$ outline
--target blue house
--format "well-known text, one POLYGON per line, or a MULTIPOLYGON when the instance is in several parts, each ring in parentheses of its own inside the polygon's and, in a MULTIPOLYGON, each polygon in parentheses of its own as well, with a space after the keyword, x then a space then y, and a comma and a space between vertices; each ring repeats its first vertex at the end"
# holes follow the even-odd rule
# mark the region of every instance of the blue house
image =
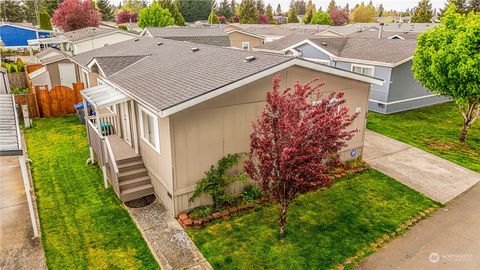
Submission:
POLYGON ((2 24, 0 27, 0 38, 3 43, 4 47, 19 48, 24 48, 28 47, 28 40, 44 38, 51 37, 52 31, 43 30, 10 24, 2 24))

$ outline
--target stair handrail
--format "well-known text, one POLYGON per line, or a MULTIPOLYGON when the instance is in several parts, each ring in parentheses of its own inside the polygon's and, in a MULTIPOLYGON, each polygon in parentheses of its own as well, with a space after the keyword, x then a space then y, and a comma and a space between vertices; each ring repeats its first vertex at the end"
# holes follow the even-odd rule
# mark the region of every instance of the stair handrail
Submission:
POLYGON ((110 158, 108 159, 111 160, 112 160, 112 164, 114 171, 117 175, 119 174, 119 170, 114 157, 112 148, 111 147, 108 137, 105 137, 105 141, 108 154, 110 158))

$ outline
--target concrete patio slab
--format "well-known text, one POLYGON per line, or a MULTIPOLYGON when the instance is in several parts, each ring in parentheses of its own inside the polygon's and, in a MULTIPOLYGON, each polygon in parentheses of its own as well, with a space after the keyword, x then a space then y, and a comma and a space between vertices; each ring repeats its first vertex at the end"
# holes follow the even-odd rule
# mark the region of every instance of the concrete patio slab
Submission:
POLYGON ((444 208, 440 209, 429 218, 417 224, 403 236, 393 240, 377 252, 368 257, 357 268, 363 270, 379 269, 383 270, 394 269, 424 270, 435 269, 480 269, 480 184, 477 184, 467 192, 455 199, 444 208))
POLYGON ((47 269, 45 263, 44 252, 39 238, 33 238, 33 232, 27 204, 18 157, 0 157, 0 269, 47 269))
POLYGON ((130 214, 142 233, 149 246, 163 270, 174 269, 193 269, 200 270, 212 268, 180 225, 161 203, 157 199, 154 203, 142 208, 127 208, 130 214))
POLYGON ((480 181, 480 174, 472 171, 461 166, 414 147, 371 131, 366 131, 364 154, 363 159, 374 168, 385 174, 439 202, 446 203, 463 193, 480 181))

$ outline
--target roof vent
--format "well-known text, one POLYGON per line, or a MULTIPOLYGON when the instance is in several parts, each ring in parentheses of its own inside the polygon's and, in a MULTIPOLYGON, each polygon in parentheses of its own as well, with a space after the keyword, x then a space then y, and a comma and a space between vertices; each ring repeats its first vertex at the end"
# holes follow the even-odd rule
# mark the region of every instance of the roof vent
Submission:
POLYGON ((248 63, 253 61, 257 58, 253 55, 249 55, 251 56, 246 56, 244 59, 244 61, 248 63))
POLYGON ((322 42, 321 44, 322 46, 326 46, 329 45, 325 42, 322 42))
POLYGON ((157 42, 156 45, 157 46, 163 45, 163 42, 157 42))
POLYGON ((193 47, 192 49, 191 47, 191 52, 193 53, 198 51, 201 50, 197 47, 193 47))
POLYGON ((139 38, 135 38, 134 41, 135 42, 139 41, 139 38))

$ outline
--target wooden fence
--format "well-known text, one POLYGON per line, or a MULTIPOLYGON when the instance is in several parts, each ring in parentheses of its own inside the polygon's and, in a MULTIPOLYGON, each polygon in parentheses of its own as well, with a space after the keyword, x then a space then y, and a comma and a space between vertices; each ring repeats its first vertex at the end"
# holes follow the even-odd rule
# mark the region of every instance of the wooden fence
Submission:
POLYGON ((8 77, 10 88, 27 88, 26 75, 26 73, 22 72, 17 72, 13 73, 8 73, 8 77))
POLYGON ((33 93, 24 95, 16 95, 15 97, 16 103, 20 106, 24 104, 28 104, 30 118, 39 118, 60 116, 77 113, 76 112, 73 105, 82 101, 80 90, 83 89, 83 83, 74 83, 72 88, 61 86, 53 87, 50 91, 47 86, 34 86, 33 93))

